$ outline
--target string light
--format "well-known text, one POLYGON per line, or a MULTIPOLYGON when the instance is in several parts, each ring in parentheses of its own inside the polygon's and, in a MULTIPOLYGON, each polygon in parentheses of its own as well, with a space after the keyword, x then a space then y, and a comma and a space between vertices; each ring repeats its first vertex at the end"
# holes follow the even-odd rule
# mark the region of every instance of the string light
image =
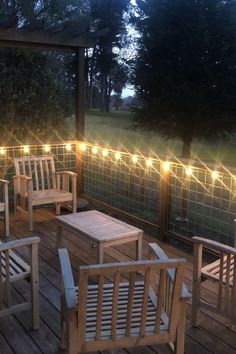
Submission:
POLYGON ((72 149, 71 143, 70 145, 69 143, 65 145, 65 148, 67 151, 71 151, 72 149))
POLYGON ((153 162, 151 158, 150 158, 146 160, 146 163, 147 167, 151 167, 153 164, 153 162))
POLYGON ((164 171, 167 172, 171 169, 170 168, 171 165, 169 161, 164 161, 162 165, 164 171))
POLYGON ((216 171, 212 171, 211 175, 212 175, 213 180, 215 180, 219 178, 219 173, 216 171))
POLYGON ((26 146, 23 146, 23 152, 25 153, 29 153, 30 150, 28 145, 24 145, 26 146))
POLYGON ((98 149, 97 146, 93 146, 92 148, 92 152, 93 154, 97 154, 98 153, 98 149))
POLYGON ((105 148, 102 152, 102 156, 104 157, 108 156, 108 150, 106 149, 105 148))
POLYGON ((0 150, 0 155, 5 155, 6 151, 4 147, 1 147, 0 150))
POLYGON ((87 145, 86 147, 86 143, 80 143, 80 150, 82 151, 86 151, 87 145))
POLYGON ((116 160, 120 160, 121 158, 121 153, 120 152, 116 152, 115 154, 115 158, 116 160))
POLYGON ((46 144, 45 146, 44 144, 44 151, 46 152, 50 152, 51 148, 50 145, 46 144))
POLYGON ((138 156, 137 155, 133 155, 132 158, 132 162, 135 163, 138 161, 138 156))
POLYGON ((193 172, 192 167, 190 167, 190 166, 186 168, 185 171, 185 172, 187 176, 191 176, 193 172))

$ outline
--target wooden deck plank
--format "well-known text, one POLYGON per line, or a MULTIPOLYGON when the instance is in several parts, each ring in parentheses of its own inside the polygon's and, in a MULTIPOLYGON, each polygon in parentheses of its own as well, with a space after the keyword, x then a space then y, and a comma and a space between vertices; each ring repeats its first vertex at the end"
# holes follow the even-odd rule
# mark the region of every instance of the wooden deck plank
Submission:
MULTIPOLYGON (((59 284, 59 266, 56 247, 56 229, 55 214, 51 209, 41 208, 34 211, 34 222, 35 230, 33 234, 41 237, 39 253, 40 286, 41 326, 38 331, 30 331, 30 314, 23 313, 2 319, 0 325, 0 353, 56 353, 59 341, 60 309, 59 284), (8 329, 12 329, 16 332, 11 336, 12 331, 8 329)), ((196 329, 191 327, 191 306, 189 303, 187 307, 186 339, 185 354, 236 353, 235 335, 236 327, 220 316, 205 310, 201 314, 200 328, 196 329)), ((82 264, 95 263, 97 250, 83 240, 79 240, 71 235, 66 235, 65 245, 69 248, 74 271, 82 264)), ((105 262, 124 261, 135 259, 136 255, 134 245, 130 243, 121 245, 107 249, 105 253, 105 262)), ((102 354, 142 354, 170 354, 168 347, 159 345, 140 348, 118 349, 110 351, 103 351, 102 354)), ((21 238, 33 235, 28 231, 27 220, 27 215, 19 213, 16 218, 11 214, 11 238, 21 238)), ((192 280, 192 255, 187 255, 167 244, 159 243, 168 255, 174 257, 185 257, 189 260, 185 275, 186 284, 191 292, 192 280)), ((205 282, 202 293, 202 299, 216 298, 216 288, 213 283, 205 282)), ((27 298, 29 285, 18 282, 15 286, 16 296, 27 298)), ((146 236, 143 243, 143 257, 148 258, 148 242, 154 242, 153 238, 146 236)), ((28 255, 20 250, 21 256, 27 259, 28 255)), ((0 236, 3 231, 3 225, 0 225, 0 236)))

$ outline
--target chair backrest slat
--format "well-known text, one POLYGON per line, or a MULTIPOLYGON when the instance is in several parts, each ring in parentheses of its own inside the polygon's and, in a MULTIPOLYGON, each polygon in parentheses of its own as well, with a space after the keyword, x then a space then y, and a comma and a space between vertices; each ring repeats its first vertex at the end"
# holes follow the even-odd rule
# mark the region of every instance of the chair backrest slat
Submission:
POLYGON ((224 276, 225 278, 225 288, 224 305, 226 311, 230 310, 229 309, 230 293, 230 272, 231 260, 231 256, 229 253, 226 257, 225 272, 224 276))
POLYGON ((3 252, 0 252, 0 311, 3 307, 3 267, 2 260, 3 252))
POLYGON ((232 256, 234 257, 234 262, 233 275, 232 284, 231 299, 231 303, 230 310, 233 316, 236 316, 236 256, 232 256))
POLYGON ((10 263, 9 250, 7 250, 3 253, 5 253, 5 260, 6 276, 6 280, 5 278, 6 284, 6 294, 7 306, 10 307, 11 305, 11 292, 10 275, 10 263))
POLYGON ((140 332, 140 336, 144 336, 145 335, 146 321, 147 316, 148 300, 149 290, 151 271, 149 267, 147 270, 146 268, 144 279, 144 286, 143 297, 142 306, 141 319, 140 332))
POLYGON ((156 306, 157 308, 156 312, 155 329, 155 333, 159 333, 160 331, 161 316, 163 308, 163 301, 165 297, 165 293, 166 277, 166 270, 161 270, 160 275, 158 293, 157 298, 157 302, 156 306))
POLYGON ((103 299, 103 293, 104 279, 104 275, 100 275, 99 278, 98 286, 97 301, 97 309, 96 326, 96 340, 99 340, 101 337, 101 325, 102 317, 103 299))
POLYGON ((133 311, 134 293, 135 288, 136 272, 130 272, 129 277, 129 288, 128 297, 127 312, 126 331, 126 336, 130 336, 131 330, 132 317, 133 311))
POLYGON ((119 292, 120 274, 119 270, 118 272, 117 270, 114 275, 114 282, 113 293, 112 308, 112 312, 111 331, 111 336, 112 340, 114 340, 116 339, 116 335, 117 317, 118 306, 119 292))
POLYGON ((220 254, 220 261, 219 278, 219 283, 217 299, 217 308, 221 310, 222 305, 223 287, 223 280, 224 262, 224 252, 221 251, 220 254))

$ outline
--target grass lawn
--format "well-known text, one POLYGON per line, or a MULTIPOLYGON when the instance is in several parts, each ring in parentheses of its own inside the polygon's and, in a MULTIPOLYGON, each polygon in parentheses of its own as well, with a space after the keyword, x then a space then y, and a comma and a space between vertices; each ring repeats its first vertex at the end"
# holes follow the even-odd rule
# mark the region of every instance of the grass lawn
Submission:
MULTIPOLYGON (((86 113, 85 130, 85 137, 88 142, 97 144, 103 146, 109 146, 115 149, 120 149, 121 151, 140 152, 145 155, 150 156, 171 157, 173 153, 177 157, 181 156, 182 144, 180 140, 167 140, 151 132, 145 132, 140 130, 136 131, 130 129, 132 122, 129 112, 114 111, 110 113, 102 113, 98 111, 86 113)), ((236 150, 236 139, 232 139, 228 142, 207 143, 203 141, 201 142, 196 142, 192 144, 192 155, 195 159, 210 162, 220 162, 225 165, 230 166, 236 166, 235 152, 236 150)), ((71 120, 68 126, 71 131, 73 124, 71 120)))

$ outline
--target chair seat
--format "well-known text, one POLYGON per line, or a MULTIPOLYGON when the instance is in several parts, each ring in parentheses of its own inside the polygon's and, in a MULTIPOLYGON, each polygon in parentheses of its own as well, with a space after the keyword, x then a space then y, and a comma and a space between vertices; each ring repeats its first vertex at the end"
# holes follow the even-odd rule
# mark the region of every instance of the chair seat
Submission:
MULTIPOLYGON (((30 274, 30 269, 29 265, 24 262, 16 253, 10 250, 9 251, 9 255, 10 275, 10 282, 11 282, 28 277, 30 274)), ((1 264, 2 268, 3 282, 5 282, 6 278, 6 263, 5 252, 2 252, 1 257, 1 264)), ((0 244, 2 244, 1 240, 0 244)))
MULTIPOLYGON (((220 274, 220 259, 217 259, 216 261, 209 264, 202 268, 201 272, 203 278, 215 280, 215 281, 219 282, 220 274)), ((233 282, 234 268, 234 257, 235 256, 231 255, 230 260, 230 277, 229 282, 232 287, 233 282)), ((228 256, 224 256, 223 261, 223 283, 227 282, 226 281, 227 258, 227 257, 228 256)))
POLYGON ((50 203, 57 203, 69 201, 72 201, 72 193, 69 192, 56 189, 47 189, 49 190, 45 190, 33 191, 32 196, 32 202, 33 206, 38 205, 40 205, 50 203))
MULTIPOLYGON (((86 340, 91 341, 96 340, 97 305, 98 286, 96 285, 88 285, 87 300, 86 340)), ((101 340, 109 339, 111 335, 112 314, 113 284, 105 284, 103 290, 102 322, 101 325, 101 340)), ((144 282, 138 280, 135 284, 134 299, 131 324, 131 335, 137 335, 140 331, 143 302, 144 282)), ((125 334, 127 325, 126 326, 127 316, 127 309, 129 294, 129 283, 121 283, 119 290, 118 308, 117 317, 117 333, 121 336, 125 334)), ((156 314, 156 296, 154 294, 149 294, 147 310, 146 331, 147 336, 149 331, 152 334, 155 328, 156 314)), ((161 323, 160 330, 168 330, 168 318, 165 312, 163 310, 161 317, 161 323)), ((76 287, 76 294, 78 299, 78 287, 76 287)))

